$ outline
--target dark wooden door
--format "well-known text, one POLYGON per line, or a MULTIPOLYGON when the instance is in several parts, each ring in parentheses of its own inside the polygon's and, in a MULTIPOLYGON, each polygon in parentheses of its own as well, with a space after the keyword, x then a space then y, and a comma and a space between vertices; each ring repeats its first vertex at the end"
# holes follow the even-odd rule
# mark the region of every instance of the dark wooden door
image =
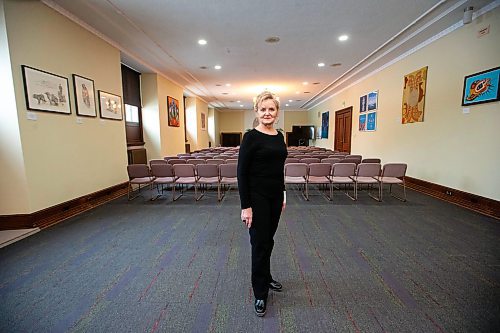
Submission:
POLYGON ((237 133, 221 133, 221 146, 226 147, 235 147, 240 145, 241 141, 241 133, 239 132, 237 133))
POLYGON ((352 123, 352 106, 335 112, 335 132, 334 149, 341 152, 351 153, 351 145, 352 123))

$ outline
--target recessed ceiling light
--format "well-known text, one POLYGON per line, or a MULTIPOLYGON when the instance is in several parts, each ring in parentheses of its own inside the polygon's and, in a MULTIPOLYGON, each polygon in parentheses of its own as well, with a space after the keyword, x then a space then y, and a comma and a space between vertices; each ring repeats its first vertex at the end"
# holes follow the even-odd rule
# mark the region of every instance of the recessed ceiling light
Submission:
POLYGON ((244 107, 243 103, 242 105, 241 103, 240 107, 244 107))
POLYGON ((285 106, 289 106, 289 104, 285 104, 285 106))
POLYGON ((292 102, 294 101, 290 99, 290 100, 287 101, 292 102))
POLYGON ((201 66, 198 68, 205 70, 209 67, 206 66, 201 66))
POLYGON ((203 39, 199 39, 201 40, 198 40, 198 44, 201 45, 206 45, 207 43, 207 41, 203 39))
POLYGON ((230 83, 226 83, 225 85, 226 87, 230 87, 232 85, 230 83))
POLYGON ((336 67, 341 66, 341 63, 336 63, 329 65, 332 67, 336 67))
POLYGON ((314 82, 311 84, 316 85, 320 84, 320 82, 314 82))
POLYGON ((346 35, 342 35, 338 37, 339 42, 340 41, 344 41, 348 40, 349 37, 346 35))
POLYGON ((298 94, 301 92, 297 91, 294 93, 298 94))
POLYGON ((220 65, 216 65, 215 64, 214 69, 219 70, 222 68, 220 65))
POLYGON ((319 63, 318 62, 318 67, 324 67, 325 65, 325 63, 321 63, 323 62, 319 63))
POLYGON ((241 103, 241 101, 239 100, 237 101, 235 102, 237 103, 241 103))
POLYGON ((308 85, 308 83, 309 82, 305 81, 301 83, 304 85, 308 85))
POLYGON ((310 92, 309 91, 305 91, 304 94, 309 94, 310 92))
POLYGON ((271 36, 273 37, 269 37, 265 39, 265 42, 268 43, 278 43, 280 40, 280 38, 276 36, 271 36))

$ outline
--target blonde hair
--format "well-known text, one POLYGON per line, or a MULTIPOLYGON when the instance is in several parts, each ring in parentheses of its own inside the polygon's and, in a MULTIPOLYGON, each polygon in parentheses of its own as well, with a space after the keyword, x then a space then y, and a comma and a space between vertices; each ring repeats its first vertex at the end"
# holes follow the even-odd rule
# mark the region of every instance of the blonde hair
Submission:
POLYGON ((280 106, 279 98, 274 94, 268 91, 264 91, 254 98, 254 111, 258 111, 258 108, 259 104, 266 100, 271 100, 274 102, 277 112, 279 109, 279 104, 280 106))

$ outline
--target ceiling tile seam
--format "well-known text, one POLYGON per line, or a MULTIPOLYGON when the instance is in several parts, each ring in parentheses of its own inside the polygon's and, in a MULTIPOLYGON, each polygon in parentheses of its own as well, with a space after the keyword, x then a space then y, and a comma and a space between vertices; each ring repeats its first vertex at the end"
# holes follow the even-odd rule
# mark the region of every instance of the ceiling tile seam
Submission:
POLYGON ((41 2, 82 27, 90 32, 108 43, 115 48, 125 53, 146 67, 148 67, 156 73, 160 75, 166 79, 172 82, 179 87, 184 90, 188 91, 204 102, 208 104, 209 103, 199 96, 184 85, 179 83, 178 81, 170 77, 145 61, 139 56, 124 47, 112 39, 86 23, 74 15, 51 0, 41 0, 41 2))
MULTIPOLYGON (((412 22, 393 36, 372 52, 349 69, 345 72, 339 77, 333 81, 320 91, 313 96, 302 105, 301 107, 305 108, 316 99, 320 98, 331 91, 332 86, 364 63, 383 48, 389 44, 399 36, 416 24, 431 13, 438 7, 445 3, 448 0, 442 0, 436 4, 425 12, 412 22)), ((468 0, 461 0, 462 3, 468 0)))
MULTIPOLYGON (((310 109, 320 105, 355 85, 370 77, 388 67, 402 60, 412 54, 416 52, 424 47, 449 34, 464 25, 462 20, 424 41, 418 45, 383 65, 362 77, 345 87, 337 91, 331 95, 315 104, 310 107, 310 109)), ((491 3, 477 11, 474 15, 474 20, 499 6, 500 6, 500 0, 496 0, 491 3)))
MULTIPOLYGON (((330 93, 337 87, 354 76, 362 71, 394 50, 399 47, 403 45, 410 40, 424 31, 429 27, 440 20, 454 10, 463 5, 467 0, 462 0, 461 2, 456 4, 440 14, 406 37, 401 41, 391 47, 376 57, 369 61, 365 61, 365 64, 359 63, 355 65, 355 66, 338 78, 314 97, 305 103, 304 102, 303 108, 307 104, 313 103, 315 99, 321 101, 321 98, 330 93), (354 71, 352 69, 358 67, 354 71)), ((397 60, 400 56, 396 57, 397 60)), ((430 37, 431 40, 434 37, 430 37)))

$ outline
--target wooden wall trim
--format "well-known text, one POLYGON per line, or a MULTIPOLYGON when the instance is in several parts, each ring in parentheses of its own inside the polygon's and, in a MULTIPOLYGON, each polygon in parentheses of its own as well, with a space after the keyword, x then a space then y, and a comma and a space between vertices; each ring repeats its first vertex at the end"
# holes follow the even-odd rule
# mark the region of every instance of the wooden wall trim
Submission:
POLYGON ((500 220, 500 201, 498 201, 466 192, 415 178, 406 176, 405 178, 407 187, 417 191, 451 203, 500 220))
POLYGON ((126 194, 127 190, 128 182, 125 182, 75 199, 29 214, 0 215, 0 230, 22 229, 38 227, 42 229, 51 226, 69 218, 108 202, 126 194))

